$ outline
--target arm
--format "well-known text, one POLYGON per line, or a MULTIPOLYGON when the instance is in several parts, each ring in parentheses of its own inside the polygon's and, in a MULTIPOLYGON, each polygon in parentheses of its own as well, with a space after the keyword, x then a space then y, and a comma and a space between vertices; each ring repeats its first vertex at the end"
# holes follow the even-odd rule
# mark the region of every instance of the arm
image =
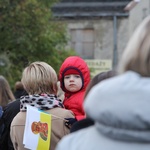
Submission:
MULTIPOLYGON (((72 111, 68 110, 66 110, 65 117, 63 118, 75 118, 75 117, 72 111)), ((65 135, 70 133, 70 129, 67 125, 66 127, 66 121, 64 121, 64 129, 65 135)))

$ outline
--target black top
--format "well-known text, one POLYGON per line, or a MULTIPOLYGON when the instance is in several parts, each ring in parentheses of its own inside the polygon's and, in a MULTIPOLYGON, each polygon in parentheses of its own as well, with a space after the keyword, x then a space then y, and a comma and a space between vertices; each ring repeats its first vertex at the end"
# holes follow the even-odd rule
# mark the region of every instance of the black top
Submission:
POLYGON ((2 116, 4 124, 4 130, 0 139, 0 150, 14 150, 13 145, 10 138, 10 126, 13 119, 17 114, 19 111, 20 113, 20 100, 15 100, 17 101, 14 101, 10 103, 5 107, 4 108, 3 116, 2 116))
POLYGON ((77 131, 81 129, 83 129, 90 126, 94 125, 94 121, 93 120, 89 118, 84 118, 86 119, 83 119, 74 123, 71 128, 70 131, 71 133, 77 131))
POLYGON ((28 95, 28 94, 25 90, 19 89, 15 91, 14 94, 15 98, 17 99, 24 95, 28 95))

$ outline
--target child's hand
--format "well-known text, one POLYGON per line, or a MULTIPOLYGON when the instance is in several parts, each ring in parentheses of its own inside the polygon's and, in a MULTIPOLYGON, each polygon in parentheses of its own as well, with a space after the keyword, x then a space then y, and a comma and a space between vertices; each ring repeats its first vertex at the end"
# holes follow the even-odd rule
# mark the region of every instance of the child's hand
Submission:
POLYGON ((65 125, 70 129, 73 124, 77 121, 75 118, 65 118, 65 125))

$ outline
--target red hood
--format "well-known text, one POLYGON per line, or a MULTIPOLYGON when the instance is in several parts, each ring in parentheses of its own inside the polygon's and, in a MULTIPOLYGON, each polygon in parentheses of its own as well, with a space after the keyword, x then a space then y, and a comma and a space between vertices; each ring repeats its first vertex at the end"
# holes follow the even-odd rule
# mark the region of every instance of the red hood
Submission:
POLYGON ((73 68, 71 69, 75 69, 80 72, 80 73, 82 80, 83 85, 80 91, 85 90, 90 81, 90 72, 88 67, 85 61, 81 58, 77 56, 71 56, 66 59, 65 60, 61 66, 59 73, 59 78, 61 85, 62 90, 65 92, 67 93, 65 94, 71 94, 70 92, 65 89, 64 84, 64 74, 67 70, 73 68))

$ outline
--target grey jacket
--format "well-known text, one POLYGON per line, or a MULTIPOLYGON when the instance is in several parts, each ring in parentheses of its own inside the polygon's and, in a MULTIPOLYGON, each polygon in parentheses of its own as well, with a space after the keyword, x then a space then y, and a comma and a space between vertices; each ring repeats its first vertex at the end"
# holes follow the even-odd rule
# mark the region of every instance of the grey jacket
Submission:
POLYGON ((61 140, 57 146, 56 150, 64 150, 69 148, 69 150, 114 150, 150 150, 150 78, 146 77, 142 77, 138 74, 132 71, 128 71, 122 75, 117 76, 104 81, 95 86, 90 92, 84 104, 85 112, 95 121, 95 125, 91 127, 78 131, 65 137, 61 140))

